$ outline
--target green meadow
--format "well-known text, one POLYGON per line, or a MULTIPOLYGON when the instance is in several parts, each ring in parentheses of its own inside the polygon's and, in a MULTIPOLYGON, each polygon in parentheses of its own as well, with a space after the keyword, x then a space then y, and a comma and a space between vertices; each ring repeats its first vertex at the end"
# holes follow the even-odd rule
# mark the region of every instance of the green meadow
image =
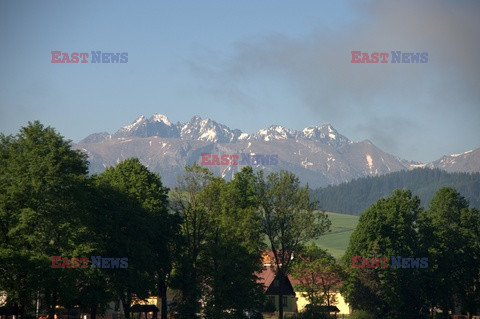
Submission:
POLYGON ((348 215, 342 214, 326 212, 331 222, 331 231, 322 236, 314 242, 321 247, 328 250, 330 254, 331 254, 337 259, 341 258, 343 254, 344 254, 349 242, 350 236, 354 230, 358 223, 359 216, 348 215))

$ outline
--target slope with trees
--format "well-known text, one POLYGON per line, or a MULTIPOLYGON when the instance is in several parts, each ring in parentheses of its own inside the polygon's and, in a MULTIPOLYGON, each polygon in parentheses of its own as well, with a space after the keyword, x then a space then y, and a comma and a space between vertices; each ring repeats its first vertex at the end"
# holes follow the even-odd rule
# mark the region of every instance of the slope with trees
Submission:
POLYGON ((359 215, 365 210, 382 197, 388 197, 396 189, 410 189, 414 195, 418 196, 426 206, 434 196, 437 190, 443 187, 450 187, 456 189, 469 201, 472 206, 480 209, 480 173, 449 173, 438 169, 418 168, 410 171, 401 171, 379 176, 360 178, 349 182, 317 189, 310 191, 312 199, 321 203, 321 208, 328 211, 346 214, 359 215))

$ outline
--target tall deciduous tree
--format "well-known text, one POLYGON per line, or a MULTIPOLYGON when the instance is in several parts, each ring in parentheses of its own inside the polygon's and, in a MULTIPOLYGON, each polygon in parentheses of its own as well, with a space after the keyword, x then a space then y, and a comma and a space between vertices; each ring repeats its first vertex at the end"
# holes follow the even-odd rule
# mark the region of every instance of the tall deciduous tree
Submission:
MULTIPOLYGON (((137 201, 146 213, 147 225, 149 229, 147 233, 149 237, 147 239, 152 250, 144 257, 148 259, 148 264, 151 268, 148 274, 154 277, 155 285, 155 294, 158 294, 162 300, 162 307, 161 311, 162 319, 166 319, 167 315, 167 286, 172 267, 173 254, 175 249, 179 231, 179 219, 174 215, 168 213, 168 189, 162 185, 161 179, 159 175, 150 171, 135 158, 131 158, 119 163, 116 167, 108 168, 104 173, 100 175, 99 180, 106 181, 114 189, 133 201, 137 201)), ((141 234, 136 234, 135 237, 141 236, 141 234)))
POLYGON ((343 290, 347 300, 354 309, 363 309, 377 314, 378 318, 419 318, 426 313, 425 302, 423 298, 422 279, 426 273, 425 269, 407 268, 351 268, 352 256, 359 256, 367 258, 388 258, 392 256, 411 257, 425 257, 419 242, 418 225, 418 217, 422 210, 419 199, 413 196, 409 190, 396 190, 391 197, 381 199, 362 214, 356 229, 351 235, 350 242, 344 257, 344 262, 349 273, 348 279, 344 283, 343 290))
POLYGON ((22 128, 16 136, 0 136, 0 290, 6 290, 9 302, 19 305, 24 312, 32 309, 32 301, 41 296, 48 305, 48 312, 53 316, 57 303, 69 303, 75 296, 76 271, 61 271, 51 268, 51 256, 76 256, 90 251, 89 242, 85 241, 87 230, 82 224, 83 207, 82 198, 87 178, 87 164, 85 155, 77 151, 71 149, 71 144, 52 128, 46 127, 36 121, 22 128))
MULTIPOLYGON (((308 193, 308 185, 304 187, 300 187, 298 178, 293 173, 283 170, 277 173, 271 173, 265 179, 262 170, 258 175, 256 184, 257 200, 259 204, 262 222, 262 228, 264 233, 268 239, 270 248, 274 256, 277 276, 281 278, 289 274, 293 253, 299 252, 303 245, 310 240, 317 238, 329 229, 330 223, 327 215, 323 212, 314 212, 316 204, 310 201, 308 193)), ((283 319, 283 304, 282 287, 279 287, 280 294, 279 299, 279 318, 283 319)), ((284 281, 280 280, 280 285, 284 281)))
POLYGON ((476 312, 478 305, 478 299, 480 264, 480 216, 478 210, 469 208, 468 202, 455 189, 445 187, 438 190, 431 202, 428 211, 422 214, 421 227, 422 241, 430 257, 430 266, 428 275, 427 296, 431 306, 439 306, 443 311, 443 317, 448 318, 448 311, 454 309, 455 303, 462 306, 463 310, 472 313, 476 312))
POLYGON ((187 173, 181 180, 180 187, 176 189, 174 206, 183 216, 182 228, 185 244, 176 271, 175 286, 180 288, 183 294, 179 309, 182 316, 190 318, 197 312, 203 311, 208 318, 243 318, 243 312, 248 309, 261 308, 264 299, 262 286, 257 283, 256 273, 261 270, 261 250, 263 246, 263 234, 261 230, 261 221, 257 208, 255 188, 255 176, 250 168, 245 168, 228 183, 221 178, 214 178, 207 169, 195 165, 186 169, 187 173))
POLYGON ((254 186, 255 176, 250 166, 246 167, 236 174, 233 180, 227 183, 221 178, 214 179, 202 192, 200 198, 205 207, 211 215, 212 227, 208 235, 206 249, 203 259, 205 284, 206 290, 203 298, 206 302, 205 313, 210 318, 225 318, 227 309, 233 317, 244 318, 243 311, 251 309, 260 309, 263 305, 264 298, 262 285, 258 283, 256 274, 261 270, 261 251, 264 244, 260 225, 260 220, 255 199, 254 186))
POLYGON ((161 222, 165 221, 163 215, 166 215, 166 190, 162 187, 159 177, 149 171, 136 159, 128 159, 113 167, 108 168, 105 172, 95 177, 97 189, 102 196, 103 204, 99 209, 99 214, 102 218, 97 225, 99 229, 99 233, 103 238, 103 253, 113 257, 128 257, 128 267, 124 269, 115 269, 107 270, 109 278, 109 284, 122 302, 126 317, 129 318, 132 297, 145 298, 154 290, 155 282, 152 278, 162 266, 160 262, 165 262, 164 256, 160 256, 165 249, 166 241, 161 239, 161 222))
POLYGON ((198 165, 186 166, 185 171, 185 175, 179 178, 178 186, 172 193, 172 209, 180 215, 181 219, 181 230, 183 238, 182 250, 177 254, 175 271, 172 285, 183 293, 178 306, 179 313, 182 318, 193 318, 200 309, 201 285, 201 268, 199 263, 201 255, 205 248, 207 237, 212 225, 211 215, 204 206, 199 197, 202 191, 213 179, 213 175, 209 170, 198 165))

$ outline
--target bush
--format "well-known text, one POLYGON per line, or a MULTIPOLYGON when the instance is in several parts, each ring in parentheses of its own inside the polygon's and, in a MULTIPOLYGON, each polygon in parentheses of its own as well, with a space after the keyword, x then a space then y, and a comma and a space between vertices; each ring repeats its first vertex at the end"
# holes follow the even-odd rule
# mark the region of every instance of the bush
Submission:
POLYGON ((352 319, 375 319, 375 316, 367 311, 363 310, 356 310, 351 314, 349 318, 352 319))

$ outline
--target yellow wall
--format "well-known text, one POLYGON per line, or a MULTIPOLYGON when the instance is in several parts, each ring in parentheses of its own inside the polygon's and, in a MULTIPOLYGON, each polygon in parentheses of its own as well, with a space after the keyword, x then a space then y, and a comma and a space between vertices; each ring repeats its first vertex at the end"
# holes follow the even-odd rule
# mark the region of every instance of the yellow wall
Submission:
POLYGON ((161 304, 161 299, 156 297, 157 296, 152 296, 148 298, 146 299, 148 300, 144 301, 140 299, 133 298, 132 300, 132 304, 131 305, 137 304, 144 305, 154 305, 160 308, 161 304))
MULTIPOLYGON (((349 306, 345 301, 343 297, 340 293, 337 292, 336 295, 337 304, 334 305, 340 310, 339 314, 351 314, 349 306)), ((304 307, 309 303, 305 297, 303 297, 301 292, 296 292, 297 303, 297 307, 299 312, 303 311, 304 307)))

